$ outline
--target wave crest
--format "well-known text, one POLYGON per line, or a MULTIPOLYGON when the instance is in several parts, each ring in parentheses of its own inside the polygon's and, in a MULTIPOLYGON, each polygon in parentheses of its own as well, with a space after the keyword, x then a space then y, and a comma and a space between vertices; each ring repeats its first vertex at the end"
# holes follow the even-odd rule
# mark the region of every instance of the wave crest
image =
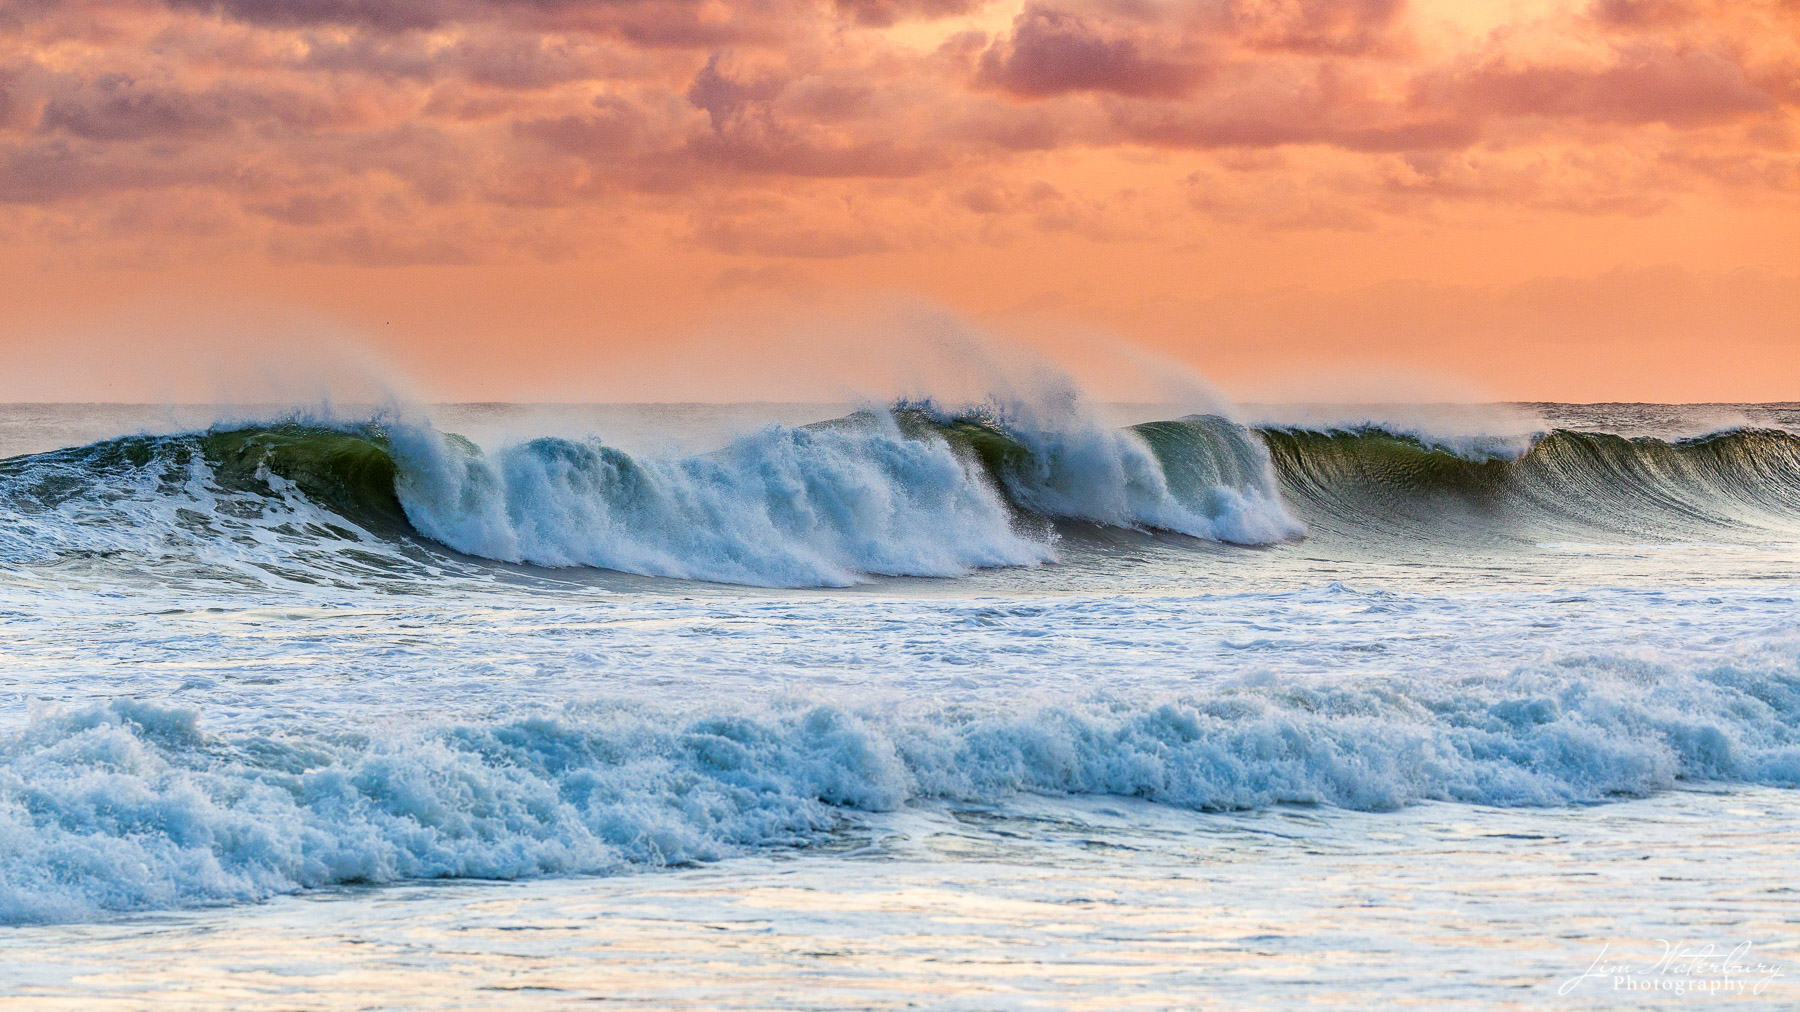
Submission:
POLYGON ((1119 527, 1173 531, 1208 540, 1260 545, 1299 539, 1306 530, 1283 506, 1265 448, 1251 431, 1220 416, 1197 416, 1116 430, 1071 413, 1048 417, 1023 405, 948 412, 926 401, 901 405, 898 412, 915 426, 928 426, 982 465, 994 482, 1023 510, 1040 515, 1119 527))
POLYGON ((1311 523, 1336 531, 1434 533, 1466 538, 1515 535, 1533 541, 1601 535, 1639 539, 1705 538, 1740 529, 1791 531, 1800 514, 1800 437, 1781 430, 1739 429, 1675 440, 1554 428, 1513 452, 1470 446, 1454 449, 1407 434, 1377 428, 1325 429, 1270 428, 1262 431, 1287 496, 1311 523))
POLYGON ((1030 565, 1052 558, 1048 540, 1023 534, 999 497, 939 441, 908 439, 892 423, 872 418, 867 425, 805 428, 770 427, 709 455, 643 462, 603 444, 540 437, 490 456, 452 446, 432 430, 408 430, 394 435, 400 498, 413 525, 423 534, 460 551, 489 558, 554 566, 592 566, 650 575, 764 585, 847 585, 863 574, 958 576, 978 567, 1030 565))
POLYGON ((1082 421, 1049 426, 1029 418, 949 415, 907 405, 802 427, 770 426, 708 454, 636 457, 597 441, 541 437, 486 452, 462 437, 388 419, 357 425, 282 423, 162 437, 134 437, 0 463, 0 561, 39 563, 123 553, 200 572, 223 567, 233 579, 271 575, 307 581, 457 564, 421 557, 418 535, 467 556, 552 567, 585 566, 656 576, 769 586, 842 586, 872 575, 958 577, 978 568, 1034 565, 1053 560, 1057 519, 1169 530, 1215 540, 1258 544, 1298 537, 1303 531, 1281 504, 1265 452, 1251 433, 1222 419, 1193 419, 1120 432, 1082 421))
POLYGON ((485 452, 460 436, 389 421, 343 426, 284 423, 161 437, 133 437, 0 462, 0 565, 101 567, 122 557, 176 578, 286 579, 317 583, 410 577, 467 566, 471 557, 544 566, 588 566, 648 575, 759 585, 846 585, 873 575, 959 576, 979 568, 1035 565, 1055 559, 1060 522, 1090 523, 1255 545, 1293 541, 1311 530, 1359 544, 1373 537, 1513 551, 1547 543, 1789 541, 1800 523, 1800 435, 1747 427, 1677 440, 1554 429, 1519 447, 1443 443, 1384 428, 1254 430, 1210 414, 1109 429, 1074 412, 1057 415, 1015 408, 950 411, 917 402, 801 427, 770 426, 708 454, 634 456, 595 440, 539 438, 485 452))

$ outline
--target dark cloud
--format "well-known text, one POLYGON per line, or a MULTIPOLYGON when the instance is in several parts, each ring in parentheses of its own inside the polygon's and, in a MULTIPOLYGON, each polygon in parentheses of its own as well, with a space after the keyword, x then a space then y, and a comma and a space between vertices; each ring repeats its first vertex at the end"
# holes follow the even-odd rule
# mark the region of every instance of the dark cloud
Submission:
POLYGON ((230 99, 218 93, 191 94, 144 84, 122 74, 107 74, 51 98, 43 109, 38 128, 47 131, 61 131, 87 139, 103 141, 130 141, 151 138, 191 138, 228 130, 235 124, 230 99))
POLYGON ((762 107, 781 94, 787 84, 786 80, 775 76, 741 79, 728 76, 720 70, 720 56, 715 53, 695 76, 686 92, 687 98, 695 107, 706 111, 715 130, 720 130, 754 107, 762 107))
POLYGON ((259 215, 290 225, 309 227, 347 221, 357 213, 359 203, 353 195, 339 192, 328 193, 298 192, 276 202, 251 205, 250 210, 259 215))
POLYGON ((1589 9, 1590 17, 1610 27, 1625 29, 1649 29, 1666 28, 1688 22, 1698 15, 1695 5, 1684 0, 1596 0, 1589 9))
POLYGON ((260 27, 276 29, 339 28, 377 34, 395 34, 436 30, 451 26, 504 25, 516 29, 589 32, 621 38, 646 47, 705 47, 757 40, 777 45, 785 32, 805 22, 809 5, 791 8, 780 2, 765 5, 754 2, 720 6, 689 0, 164 0, 171 9, 201 13, 260 27))
POLYGON ((800 108, 848 96, 853 105, 867 93, 827 83, 791 81, 778 76, 732 77, 721 71, 717 55, 697 73, 686 94, 693 107, 706 111, 711 129, 692 138, 686 149, 693 158, 738 172, 819 177, 904 177, 944 163, 942 155, 877 129, 864 136, 833 129, 818 120, 777 104, 791 93, 798 95, 800 108))
POLYGON ((631 103, 612 96, 602 96, 593 101, 594 111, 586 114, 525 121, 515 124, 514 130, 520 135, 559 150, 597 161, 617 160, 640 149, 646 128, 642 111, 631 103))
POLYGON ((1123 135, 1137 142, 1166 147, 1199 148, 1262 148, 1301 144, 1322 144, 1357 152, 1385 152, 1464 147, 1479 139, 1479 123, 1453 118, 1358 124, 1351 115, 1335 115, 1332 111, 1299 103, 1285 114, 1237 115, 1174 106, 1116 108, 1114 118, 1123 135))
POLYGON ((473 33, 447 46, 434 45, 429 36, 413 33, 398 35, 358 35, 343 39, 327 38, 310 44, 302 65, 309 69, 424 81, 457 80, 485 87, 518 90, 540 89, 570 82, 603 78, 613 73, 608 47, 601 44, 546 37, 540 33, 508 32, 473 33))
POLYGON ((229 169, 180 160, 163 151, 160 157, 141 158, 137 152, 116 152, 96 144, 59 138, 35 143, 0 144, 0 203, 25 204, 53 204, 115 193, 178 186, 218 186, 230 180, 229 169))
POLYGON ((1192 56, 1169 51, 1153 37, 1132 31, 1137 26, 1112 24, 1034 3, 1016 18, 1011 37, 996 42, 980 58, 981 81, 1021 97, 1041 97, 1080 91, 1108 92, 1128 96, 1178 96, 1190 90, 1205 73, 1206 67, 1192 56))
POLYGON ((35 73, 36 67, 29 65, 8 67, 0 65, 0 130, 26 128, 34 125, 38 114, 36 97, 29 79, 42 75, 35 73))
POLYGON ((198 11, 262 26, 285 27, 324 25, 352 26, 387 31, 434 28, 455 16, 464 5, 435 0, 251 0, 167 0, 171 8, 198 11))
POLYGON ((91 159, 85 158, 68 143, 60 141, 41 145, 0 145, 0 202, 38 204, 51 203, 87 194, 98 188, 104 174, 91 159))
POLYGON ((726 128, 694 138, 686 148, 687 155, 708 165, 741 173, 830 178, 896 178, 913 176, 946 164, 945 153, 906 143, 882 140, 847 140, 806 135, 767 116, 753 116, 733 121, 726 128))

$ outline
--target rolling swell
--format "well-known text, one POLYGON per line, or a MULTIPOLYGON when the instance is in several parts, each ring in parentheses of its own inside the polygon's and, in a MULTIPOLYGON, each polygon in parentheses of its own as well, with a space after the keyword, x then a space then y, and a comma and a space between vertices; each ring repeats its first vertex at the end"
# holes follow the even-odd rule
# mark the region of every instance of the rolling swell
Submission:
POLYGON ((959 576, 977 568, 1031 565, 1054 559, 1052 520, 1079 520, 1125 528, 1156 528, 1219 541, 1259 544, 1295 538, 1304 532, 1282 507, 1263 448, 1247 430, 1221 419, 1193 419, 1120 432, 1074 418, 1054 423, 990 414, 946 415, 928 406, 904 405, 891 412, 865 412, 805 427, 770 426, 710 453, 679 457, 635 457, 598 441, 542 437, 485 453, 464 439, 415 425, 348 434, 316 431, 290 442, 259 432, 237 433, 227 447, 242 461, 282 475, 334 507, 347 500, 390 530, 396 503, 411 531, 470 556, 553 567, 583 566, 650 575, 753 585, 826 586, 852 584, 868 575, 959 576))
POLYGON ((1447 535, 1464 539, 1541 540, 1560 538, 1709 539, 1736 533, 1792 532, 1800 521, 1800 437, 1781 430, 1741 429, 1676 440, 1554 429, 1514 456, 1488 448, 1462 451, 1382 429, 1323 430, 1268 428, 1262 430, 1287 500, 1316 529, 1343 534, 1447 535))
POLYGON ((588 566, 650 575, 757 585, 848 585, 864 574, 957 576, 979 567, 1029 565, 1051 559, 1050 542, 1021 527, 992 488, 975 478, 943 441, 906 438, 885 415, 857 423, 799 428, 771 426, 708 455, 640 460, 596 441, 539 438, 486 455, 460 448, 432 429, 401 430, 394 437, 399 497, 414 527, 428 537, 470 555, 548 566, 588 566))

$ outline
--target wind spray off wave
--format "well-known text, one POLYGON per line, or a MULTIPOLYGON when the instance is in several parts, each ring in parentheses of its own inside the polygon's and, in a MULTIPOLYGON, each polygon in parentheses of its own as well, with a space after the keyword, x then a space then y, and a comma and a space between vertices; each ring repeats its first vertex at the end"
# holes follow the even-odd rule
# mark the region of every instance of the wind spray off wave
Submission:
POLYGON ((1317 429, 1272 425, 1252 429, 1218 415, 1196 415, 1113 429, 1080 412, 1005 402, 952 410, 925 401, 800 426, 768 425, 706 453, 629 453, 600 439, 540 436, 482 447, 424 424, 383 418, 361 424, 290 422, 158 437, 133 437, 0 462, 0 565, 150 570, 171 579, 288 580, 318 584, 428 578, 487 562, 604 569, 644 575, 762 586, 844 586, 875 576, 961 577, 981 569, 1036 566, 1066 556, 1069 536, 1091 529, 1175 533, 1229 545, 1272 545, 1323 533, 1349 551, 1536 550, 1549 543, 1787 543, 1800 535, 1800 438, 1782 429, 1737 429, 1677 439, 1561 429, 1504 439, 1446 440, 1374 426, 1317 429))
POLYGON ((167 559, 179 553, 197 569, 221 561, 238 576, 285 575, 314 563, 328 570, 456 564, 421 557, 416 536, 474 558, 549 567, 593 567, 652 576, 771 586, 844 586, 873 575, 956 577, 979 568, 1030 566, 1055 559, 1056 521, 1073 520, 1253 544, 1299 537, 1304 531, 1282 507, 1264 449, 1251 433, 1220 418, 1167 423, 1144 435, 1080 420, 1058 426, 990 410, 952 414, 927 406, 904 406, 801 427, 770 425, 706 454, 631 454, 598 440, 544 436, 505 444, 492 451, 427 425, 383 420, 353 425, 277 424, 165 437, 135 437, 8 461, 0 469, 0 543, 20 562, 56 554, 167 559), (343 559, 327 559, 331 543, 345 550, 343 559))
POLYGON ((772 426, 708 455, 640 460, 600 443, 541 437, 485 456, 430 430, 402 429, 390 438, 401 468, 397 491, 408 516, 420 533, 462 552, 494 559, 550 566, 590 566, 658 576, 765 585, 847 585, 863 574, 957 576, 977 567, 1030 565, 1052 558, 1049 540, 1023 532, 996 492, 941 440, 906 437, 888 415, 866 415, 847 424, 806 428, 772 426))
POLYGON ((1136 431, 1110 429, 1078 417, 1053 425, 1023 408, 950 413, 924 403, 797 428, 771 426, 707 455, 641 460, 599 443, 540 438, 485 456, 423 429, 395 433, 392 447, 401 467, 399 495, 414 526, 427 536, 471 555, 551 566, 585 565, 645 574, 750 584, 843 585, 864 574, 958 576, 974 568, 1027 565, 1052 560, 1052 533, 1031 518, 1079 519, 1121 527, 1164 529, 1211 540, 1258 544, 1298 537, 1304 531, 1282 508, 1265 453, 1249 432, 1222 419, 1171 423, 1153 431, 1166 453, 1162 456, 1136 431))

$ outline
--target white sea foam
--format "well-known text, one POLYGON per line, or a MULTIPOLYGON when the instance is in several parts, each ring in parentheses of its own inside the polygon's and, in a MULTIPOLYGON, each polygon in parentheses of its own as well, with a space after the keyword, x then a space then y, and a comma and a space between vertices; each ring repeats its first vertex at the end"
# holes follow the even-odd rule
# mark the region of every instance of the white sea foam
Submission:
POLYGON ((906 438, 885 414, 857 427, 809 428, 770 426, 712 454, 642 461, 594 441, 542 438, 504 448, 491 455, 467 452, 431 429, 397 428, 391 442, 401 473, 397 488, 408 517, 420 532, 461 552, 493 559, 551 566, 592 566, 658 576, 777 586, 852 584, 863 574, 958 576, 978 567, 1031 565, 1053 558, 1048 541, 1019 532, 1000 497, 941 441, 906 438))
POLYGON ((1298 801, 1377 811, 1431 798, 1495 805, 1550 805, 1644 795, 1689 779, 1800 786, 1800 677, 1790 652, 1768 651, 1692 671, 1606 657, 1574 657, 1498 678, 1340 683, 1273 677, 1195 695, 1044 703, 1001 710, 787 703, 680 713, 650 705, 573 707, 540 716, 367 736, 343 728, 277 736, 206 733, 195 711, 124 700, 39 718, 0 744, 0 923, 65 920, 111 911, 247 901, 311 886, 453 876, 503 878, 655 867, 816 841, 858 816, 934 799, 1002 805, 1019 793, 1132 796, 1186 808, 1224 811, 1298 801))
POLYGON ((1036 401, 995 399, 973 408, 953 409, 925 401, 909 405, 943 421, 969 415, 992 424, 1023 446, 1028 455, 1002 477, 1012 498, 1035 513, 1126 528, 1151 528, 1172 531, 1208 540, 1260 545, 1299 539, 1306 529, 1282 503, 1265 447, 1246 430, 1220 418, 1219 423, 1235 430, 1231 446, 1199 441, 1172 449, 1189 469, 1211 471, 1213 479, 1180 495, 1171 486, 1169 466, 1135 430, 1115 428, 1105 422, 1071 389, 1059 397, 1036 401))
MULTIPOLYGON (((1054 558, 1048 541, 1024 534, 976 461, 960 458, 941 437, 902 433, 891 414, 878 410, 859 414, 853 424, 800 428, 771 425, 708 455, 633 457, 597 441, 539 438, 480 454, 426 427, 396 426, 390 437, 401 472, 398 494, 418 531, 467 555, 550 566, 593 566, 649 575, 777 586, 850 584, 865 574, 956 576, 977 568, 1036 564, 1054 558)), ((1172 493, 1164 464, 1137 433, 1105 427, 1071 404, 1058 411, 1021 403, 1003 409, 1000 426, 1028 452, 1003 478, 1008 496, 1032 513, 1123 527, 1165 529, 1212 540, 1265 545, 1305 533, 1280 500, 1264 448, 1244 431, 1231 470, 1249 470, 1249 481, 1217 483, 1186 497, 1172 493)), ((926 406, 942 420, 955 414, 926 406)))
POLYGON ((1015 431, 1031 453, 1033 472, 1014 483, 1015 494, 1028 508, 1047 515, 1089 520, 1112 526, 1163 529, 1209 540, 1248 544, 1268 544, 1302 537, 1306 528, 1289 514, 1273 487, 1215 485, 1204 495, 1187 501, 1172 493, 1162 462, 1136 433, 1084 426, 1070 429, 1023 427, 1015 431))
MULTIPOLYGON (((354 520, 309 499, 296 485, 263 467, 254 472, 257 488, 226 488, 200 448, 201 435, 135 437, 24 458, 0 475, 0 567, 12 567, 24 576, 31 567, 55 567, 53 583, 67 577, 72 568, 152 575, 170 584, 196 578, 243 584, 315 584, 419 573, 418 557, 363 528, 354 520)), ((310 419, 295 424, 324 424, 310 419)))

